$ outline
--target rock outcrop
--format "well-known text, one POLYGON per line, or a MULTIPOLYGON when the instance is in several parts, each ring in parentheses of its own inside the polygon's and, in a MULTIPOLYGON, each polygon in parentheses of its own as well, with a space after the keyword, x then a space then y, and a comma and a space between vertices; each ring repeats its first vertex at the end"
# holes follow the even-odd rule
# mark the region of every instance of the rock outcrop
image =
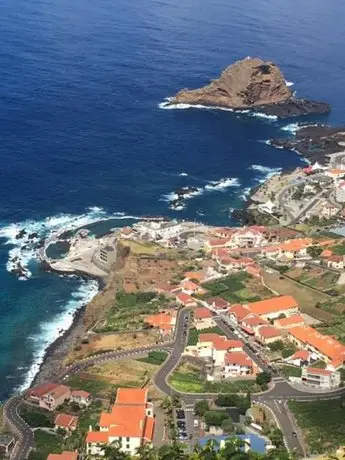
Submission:
POLYGON ((290 90, 280 69, 272 62, 262 60, 258 58, 247 58, 236 62, 223 71, 220 77, 203 88, 192 90, 185 89, 180 91, 170 100, 170 104, 183 103, 194 105, 200 104, 212 107, 219 107, 230 108, 234 110, 251 110, 281 117, 303 115, 311 113, 326 113, 330 111, 330 106, 324 103, 295 98, 290 90))

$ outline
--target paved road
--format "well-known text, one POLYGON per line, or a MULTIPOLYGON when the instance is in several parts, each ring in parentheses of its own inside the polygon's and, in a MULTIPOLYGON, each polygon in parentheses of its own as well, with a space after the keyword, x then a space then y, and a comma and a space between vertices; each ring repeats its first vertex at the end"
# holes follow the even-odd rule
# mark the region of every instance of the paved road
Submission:
POLYGON ((18 438, 17 442, 13 450, 11 455, 11 459, 16 460, 25 460, 28 456, 31 450, 34 445, 34 435, 32 430, 20 416, 18 410, 22 402, 21 396, 17 396, 10 399, 5 405, 3 409, 4 417, 8 425, 11 430, 18 438))

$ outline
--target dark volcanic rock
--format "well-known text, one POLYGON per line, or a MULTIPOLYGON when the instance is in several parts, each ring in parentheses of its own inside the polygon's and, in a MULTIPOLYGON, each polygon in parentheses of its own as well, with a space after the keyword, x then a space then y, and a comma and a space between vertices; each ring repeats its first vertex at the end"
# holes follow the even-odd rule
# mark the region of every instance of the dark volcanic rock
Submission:
POLYGON ((170 100, 170 104, 183 103, 194 105, 200 104, 212 107, 219 107, 230 108, 234 110, 250 110, 280 117, 287 117, 317 113, 326 113, 330 111, 330 106, 324 103, 295 98, 290 90, 280 69, 271 61, 266 62, 258 58, 246 58, 231 65, 223 71, 220 77, 204 87, 194 90, 181 90, 170 100))
POLYGON ((22 229, 22 231, 21 229, 15 237, 17 239, 22 239, 27 233, 28 232, 24 229, 22 229))
POLYGON ((328 160, 327 155, 340 152, 345 150, 345 144, 340 146, 339 142, 345 143, 345 127, 335 128, 321 125, 305 126, 298 130, 294 138, 288 139, 271 139, 270 144, 278 148, 282 148, 296 151, 312 162, 318 161, 321 164, 327 164, 329 160, 328 160))

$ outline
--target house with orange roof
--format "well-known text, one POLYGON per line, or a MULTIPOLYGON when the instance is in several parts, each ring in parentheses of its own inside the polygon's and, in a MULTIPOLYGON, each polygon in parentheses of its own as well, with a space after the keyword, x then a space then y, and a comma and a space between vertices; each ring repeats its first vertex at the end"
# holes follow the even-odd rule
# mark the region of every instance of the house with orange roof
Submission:
POLYGON ((58 454, 56 454, 52 453, 48 455, 47 460, 78 460, 78 452, 68 451, 63 451, 62 453, 58 454))
POLYGON ((258 330, 256 337, 259 342, 265 345, 267 345, 281 339, 282 333, 279 329, 269 325, 265 326, 261 326, 258 330))
POLYGON ((212 233, 218 238, 228 238, 232 236, 236 231, 236 229, 227 227, 220 227, 222 228, 218 228, 212 233))
POLYGON ((39 407, 46 409, 50 411, 53 411, 67 400, 69 400, 71 396, 71 392, 70 388, 64 385, 58 385, 53 388, 45 392, 40 396, 39 401, 39 407))
POLYGON ((185 351, 186 355, 191 355, 210 360, 215 366, 219 366, 223 365, 224 361, 225 354, 230 351, 242 351, 243 347, 242 341, 238 340, 230 340, 225 337, 215 333, 203 333, 199 335, 197 344, 194 346, 188 346, 185 351))
POLYGON ((121 451, 134 457, 138 448, 144 444, 152 444, 154 429, 154 423, 153 404, 147 399, 148 389, 140 389, 118 388, 117 393, 116 400, 110 412, 102 412, 99 423, 100 431, 88 431, 86 438, 86 454, 103 456, 103 447, 114 442, 119 443, 121 451))
POLYGON ((245 268, 246 272, 255 277, 261 277, 262 270, 260 266, 258 264, 254 263, 253 264, 247 265, 245 268))
POLYGON ((184 275, 185 279, 190 279, 188 280, 194 281, 198 283, 203 283, 214 280, 220 278, 224 276, 218 272, 212 267, 207 267, 203 269, 198 271, 193 271, 185 272, 184 275))
POLYGON ((330 169, 326 171, 325 170, 325 175, 334 179, 334 180, 337 179, 343 178, 345 175, 345 170, 340 168, 332 168, 334 169, 330 169))
POLYGON ((241 269, 242 267, 240 262, 239 259, 226 255, 227 256, 217 258, 218 265, 220 270, 224 270, 228 271, 241 269))
POLYGON ((251 375, 254 373, 255 367, 254 363, 250 357, 246 353, 242 351, 235 351, 231 352, 225 354, 224 365, 222 372, 222 378, 224 379, 232 377, 245 376, 251 375))
POLYGON ((287 336, 289 340, 299 347, 307 350, 311 352, 318 358, 326 362, 328 368, 336 370, 343 366, 345 361, 345 346, 337 340, 332 337, 322 334, 309 326, 298 327, 293 327, 287 330, 288 334, 287 336))
POLYGON ((72 390, 71 392, 71 396, 70 401, 75 403, 79 405, 80 406, 87 406, 91 405, 92 397, 90 393, 83 390, 72 390))
POLYGON ((302 238, 300 239, 295 239, 288 242, 281 243, 278 247, 279 251, 278 258, 283 256, 289 259, 293 259, 299 257, 305 257, 308 255, 307 248, 311 246, 314 241, 310 238, 302 238))
POLYGON ((55 429, 63 429, 67 432, 71 432, 75 430, 77 427, 78 421, 78 417, 69 414, 61 413, 57 415, 55 419, 54 424, 55 429))
POLYGON ((240 323, 240 326, 244 332, 245 332, 250 335, 255 335, 258 333, 258 329, 262 326, 267 325, 270 323, 268 321, 264 319, 257 315, 250 313, 245 316, 240 323))
POLYGON ((320 256, 322 256, 320 257, 326 259, 333 255, 333 251, 329 249, 324 249, 326 250, 323 250, 320 256))
POLYGON ((160 283, 156 285, 155 284, 154 291, 158 293, 164 294, 169 297, 175 296, 173 295, 174 291, 176 291, 180 289, 180 286, 178 285, 173 285, 166 283, 160 283))
POLYGON ((233 304, 227 311, 229 318, 229 320, 233 322, 238 324, 242 322, 243 319, 251 313, 251 310, 246 306, 239 304, 233 304))
POLYGON ((207 307, 217 313, 225 312, 230 307, 230 303, 224 299, 220 297, 213 297, 206 299, 203 303, 207 305, 207 307))
POLYGON ((194 310, 194 326, 197 330, 208 329, 214 327, 216 324, 214 320, 213 319, 213 314, 208 308, 204 307, 199 307, 194 310))
POLYGON ((188 279, 181 281, 180 285, 182 292, 187 294, 190 295, 194 294, 203 295, 207 293, 207 292, 208 291, 198 284, 188 279))
POLYGON ((279 245, 268 245, 270 246, 265 246, 261 248, 261 252, 260 252, 263 257, 274 259, 275 258, 279 255, 280 252, 279 245))
POLYGON ((228 238, 211 238, 205 242, 204 248, 206 252, 211 252, 217 249, 226 248, 230 247, 230 239, 228 238))
POLYGON ((176 323, 176 312, 172 311, 164 312, 164 311, 156 314, 150 315, 145 318, 144 322, 150 326, 150 327, 158 329, 163 335, 167 335, 172 333, 174 331, 176 323))
POLYGON ((183 293, 176 294, 175 299, 176 297, 176 302, 180 305, 184 306, 185 307, 195 307, 197 306, 197 302, 195 298, 194 298, 189 295, 182 292, 183 293))
POLYGON ((288 317, 277 319, 273 323, 276 328, 281 329, 287 329, 291 327, 302 326, 304 325, 304 319, 302 315, 293 315, 288 317))
MULTIPOLYGON (((313 355, 310 351, 306 350, 298 350, 292 355, 286 358, 284 360, 290 364, 301 367, 303 365, 308 364, 312 361, 313 355)), ((316 361, 316 356, 315 359, 316 361)))
POLYGON ((59 385, 56 383, 49 382, 42 384, 34 387, 28 390, 27 395, 26 395, 28 400, 33 403, 39 404, 40 399, 46 394, 54 389, 59 385))
POLYGON ((341 380, 341 376, 340 372, 331 370, 311 367, 304 367, 302 370, 301 382, 306 385, 321 389, 331 389, 339 387, 341 380))
POLYGON ((247 304, 247 308, 253 313, 262 317, 263 318, 268 320, 277 318, 281 315, 290 316, 298 314, 299 310, 297 301, 291 296, 287 295, 283 295, 260 301, 249 303, 247 304))

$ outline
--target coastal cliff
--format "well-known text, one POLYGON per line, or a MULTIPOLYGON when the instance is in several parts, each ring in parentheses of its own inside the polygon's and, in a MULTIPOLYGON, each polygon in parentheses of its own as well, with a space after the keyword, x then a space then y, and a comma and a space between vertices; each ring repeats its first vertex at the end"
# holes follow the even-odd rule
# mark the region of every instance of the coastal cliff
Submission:
POLYGON ((326 113, 330 111, 330 107, 327 103, 297 99, 287 85, 283 74, 275 63, 257 58, 247 58, 236 62, 228 67, 222 72, 220 77, 202 88, 193 90, 184 89, 180 91, 170 100, 170 104, 184 103, 194 105, 200 104, 212 107, 219 107, 230 108, 234 110, 250 110, 280 117, 286 117, 302 115, 313 113, 326 113))

